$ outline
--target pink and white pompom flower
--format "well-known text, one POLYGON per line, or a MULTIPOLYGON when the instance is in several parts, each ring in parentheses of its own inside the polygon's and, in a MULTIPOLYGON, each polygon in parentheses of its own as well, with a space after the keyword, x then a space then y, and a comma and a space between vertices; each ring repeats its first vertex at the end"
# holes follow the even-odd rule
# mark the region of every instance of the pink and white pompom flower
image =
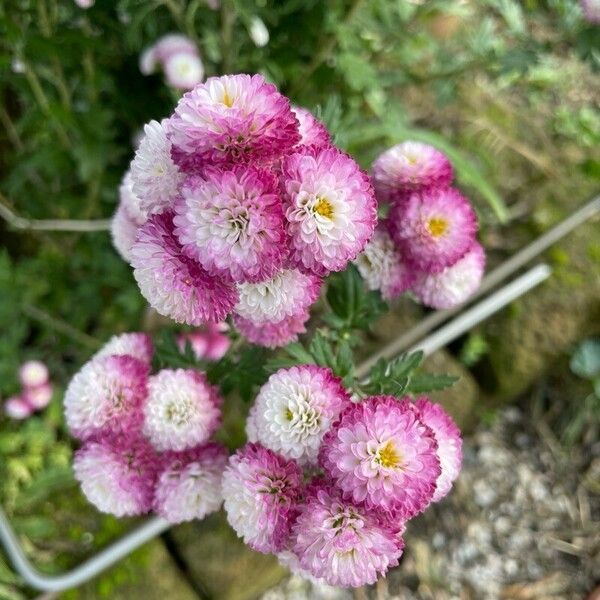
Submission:
POLYGON ((94 355, 94 359, 114 355, 129 355, 149 366, 152 360, 154 349, 152 341, 148 334, 140 332, 132 332, 115 335, 94 355))
POLYGON ((580 5, 585 19, 590 23, 594 25, 600 25, 600 0, 580 0, 580 5))
POLYGON ((292 106, 292 110, 298 121, 299 125, 300 140, 298 145, 303 146, 315 146, 321 148, 326 148, 331 146, 331 137, 325 125, 320 121, 308 110, 302 107, 292 106))
POLYGON ((437 455, 437 444, 433 431, 421 421, 406 400, 400 401, 390 396, 373 396, 346 409, 335 424, 324 437, 318 461, 347 498, 356 503, 363 503, 369 508, 386 510, 403 519, 411 518, 426 508, 431 501, 436 488, 436 481, 441 472, 440 461, 437 455))
POLYGON ((299 335, 306 332, 306 324, 310 317, 309 309, 303 309, 283 318, 277 322, 256 322, 234 314, 234 322, 236 327, 239 331, 249 342, 272 349, 284 346, 297 340, 299 335))
POLYGON ((231 344, 231 340, 226 333, 229 329, 228 323, 224 322, 219 323, 208 323, 204 328, 180 334, 177 338, 177 343, 181 352, 185 351, 186 344, 189 343, 197 360, 219 361, 226 354, 231 344))
POLYGON ((278 552, 283 549, 289 538, 292 524, 295 517, 302 488, 302 471, 294 461, 290 461, 258 444, 249 443, 229 459, 229 464, 223 475, 223 486, 224 506, 229 523, 236 532, 252 548, 263 553, 278 552))
POLYGON ((260 390, 247 420, 246 429, 249 441, 257 442, 289 459, 293 459, 304 465, 309 464, 316 465, 319 448, 323 437, 342 410, 350 404, 350 397, 339 379, 329 369, 312 365, 303 365, 280 370, 273 374, 260 390))

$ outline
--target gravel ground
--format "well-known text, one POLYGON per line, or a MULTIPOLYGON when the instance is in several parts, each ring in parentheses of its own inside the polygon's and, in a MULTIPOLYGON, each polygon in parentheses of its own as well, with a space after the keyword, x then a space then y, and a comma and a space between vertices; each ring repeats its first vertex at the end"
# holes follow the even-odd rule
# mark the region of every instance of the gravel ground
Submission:
POLYGON ((492 426, 482 427, 466 440, 463 471, 450 496, 409 525, 405 555, 400 566, 388 574, 388 578, 376 587, 352 592, 317 586, 292 576, 263 596, 263 600, 344 600, 372 598, 378 600, 573 600, 587 598, 600 582, 600 441, 589 443, 576 455, 564 453, 545 422, 527 417, 517 408, 508 408, 499 414, 492 426))

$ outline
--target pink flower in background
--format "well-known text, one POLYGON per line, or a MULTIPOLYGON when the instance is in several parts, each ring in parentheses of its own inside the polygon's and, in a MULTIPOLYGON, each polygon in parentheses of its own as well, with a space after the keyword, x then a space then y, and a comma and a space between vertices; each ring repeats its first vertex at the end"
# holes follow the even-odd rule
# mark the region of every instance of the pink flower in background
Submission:
POLYGON ((86 498, 101 512, 112 514, 118 517, 140 515, 148 512, 152 507, 155 483, 160 465, 160 459, 150 444, 142 438, 127 434, 122 436, 102 435, 88 441, 75 453, 74 464, 74 473, 86 498))
POLYGON ((444 188, 449 186, 453 178, 453 170, 451 164, 446 155, 434 147, 420 142, 408 141, 394 146, 379 155, 372 165, 373 183, 379 201, 392 201, 400 198, 415 191, 423 191, 430 188, 444 188))
POLYGON ((176 204, 175 232, 186 253, 195 258, 209 273, 239 282, 263 281, 273 276, 281 267, 286 255, 284 217, 275 176, 268 171, 249 166, 238 165, 229 170, 206 169, 204 175, 190 178, 182 188, 182 201, 176 204))
POLYGON ((440 404, 432 403, 426 396, 417 400, 415 404, 411 405, 423 422, 432 429, 438 445, 437 454, 440 460, 441 472, 436 483, 436 488, 432 501, 436 503, 448 494, 454 481, 459 475, 462 462, 462 440, 460 431, 455 422, 440 404))
POLYGON ((310 317, 309 309, 300 309, 299 311, 283 318, 279 321, 275 322, 256 322, 234 314, 234 322, 236 327, 240 332, 249 342, 272 349, 284 346, 297 340, 299 335, 306 332, 306 324, 310 317))
POLYGON ((402 256, 386 229, 379 226, 363 251, 355 261, 356 266, 368 289, 373 290, 380 290, 382 298, 386 300, 393 300, 409 289, 414 281, 415 277, 415 270, 403 260, 402 256))
POLYGON ((22 420, 27 418, 35 412, 43 409, 49 405, 53 395, 53 387, 49 375, 48 367, 42 361, 36 360, 29 360, 22 364, 18 371, 18 375, 22 388, 19 394, 8 398, 4 403, 4 411, 7 416, 16 420, 22 420))
POLYGON ((359 505, 345 501, 335 489, 323 485, 314 485, 299 508, 300 513, 293 527, 292 542, 293 552, 298 559, 300 567, 315 577, 335 586, 354 587, 375 583, 378 577, 385 574, 389 568, 397 565, 404 546, 401 536, 401 527, 393 525, 375 511, 369 511, 359 505))
POLYGON ((203 328, 199 330, 183 333, 178 336, 177 343, 180 351, 184 351, 188 341, 197 360, 203 360, 218 361, 226 354, 231 344, 231 339, 224 333, 229 330, 229 326, 224 322, 219 323, 209 323, 203 328))
POLYGON ((83 9, 87 9, 91 8, 94 4, 96 0, 74 0, 75 4, 79 7, 83 9))
POLYGON ((391 236, 406 260, 419 270, 436 273, 453 264, 470 248, 474 241, 477 229, 477 221, 475 213, 467 199, 454 188, 433 189, 413 193, 392 206, 387 220, 391 236))
POLYGON ((480 286, 483 276, 486 262, 484 250, 480 244, 475 241, 467 252, 454 264, 437 273, 422 273, 417 275, 411 289, 419 301, 426 306, 438 309, 447 309, 452 308, 466 301, 480 286))
POLYGON ((580 5, 584 16, 586 20, 592 24, 600 25, 600 0, 580 0, 580 5))
POLYGON ((142 423, 142 405, 146 398, 147 392, 146 383, 149 367, 132 356, 120 355, 112 355, 93 359, 87 363, 83 367, 71 380, 65 393, 64 405, 67 424, 73 436, 82 440, 102 432, 125 432, 130 433, 139 431, 142 423))
POLYGON ((440 462, 436 454, 437 444, 432 430, 422 422, 411 408, 409 401, 400 401, 390 396, 373 396, 344 410, 340 418, 324 437, 318 460, 327 473, 348 498, 357 503, 363 503, 369 508, 379 508, 387 510, 404 519, 410 518, 422 511, 431 501, 436 488, 436 481, 441 473, 440 462))
POLYGON ((13 396, 4 401, 4 411, 7 416, 15 420, 22 420, 27 418, 33 414, 36 409, 20 396, 13 396))
POLYGON ((289 261, 296 266, 322 276, 331 271, 340 271, 363 250, 374 230, 376 222, 376 204, 372 188, 366 175, 349 156, 334 148, 322 149, 308 148, 303 151, 292 154, 284 159, 282 166, 281 182, 291 252, 289 261))
POLYGON ((148 378, 148 396, 143 408, 144 417, 143 432, 158 451, 172 450, 179 451, 188 449, 207 442, 221 423, 221 408, 222 400, 216 387, 209 384, 204 373, 191 369, 164 369, 148 378))
POLYGON ((213 278, 196 262, 185 254, 174 234, 172 214, 166 213, 159 215, 155 215, 140 229, 136 241, 131 250, 131 263, 134 269, 134 276, 144 297, 157 312, 178 322, 199 326, 208 321, 215 322, 222 321, 233 308, 237 300, 237 293, 234 287, 221 279, 213 278))
POLYGON ((223 488, 224 506, 229 523, 239 536, 252 548, 260 552, 277 552, 282 550, 288 539, 301 491, 302 481, 302 472, 296 463, 285 459, 279 455, 257 444, 248 444, 229 458, 229 465, 223 474, 223 488))
POLYGON ((19 379, 23 388, 33 388, 49 383, 49 372, 47 366, 42 362, 38 360, 31 360, 22 364, 19 370, 19 379))
POLYGON ((290 150, 299 140, 297 120, 291 110, 288 99, 279 93, 274 85, 267 83, 261 75, 227 75, 220 77, 212 77, 183 96, 168 123, 167 131, 170 140, 177 151, 174 155, 176 160, 204 162, 245 162, 251 160, 268 161, 290 150))
POLYGON ((35 386, 28 387, 24 389, 21 395, 22 400, 31 406, 35 410, 41 410, 46 407, 47 407, 51 400, 53 395, 53 387, 48 381, 47 383, 35 386))
POLYGON ((115 335, 93 356, 96 358, 113 355, 129 355, 148 365, 151 363, 154 351, 152 340, 148 334, 140 332, 132 332, 115 335))
POLYGON ((311 112, 302 107, 292 106, 292 110, 298 120, 299 126, 300 140, 298 145, 303 146, 314 146, 324 148, 331 146, 331 137, 325 125, 315 118, 311 112))
POLYGON ((277 371, 260 389, 247 421, 246 430, 250 442, 257 442, 289 459, 297 460, 301 464, 316 464, 319 448, 323 437, 342 410, 350 404, 350 397, 339 379, 329 369, 312 365, 303 365, 277 371))
POLYGON ((171 523, 178 523, 203 518, 207 515, 218 510, 222 503, 221 479, 228 460, 227 450, 218 444, 213 443, 181 452, 168 453, 162 460, 162 465, 156 485, 154 499, 154 509, 158 514, 171 523))

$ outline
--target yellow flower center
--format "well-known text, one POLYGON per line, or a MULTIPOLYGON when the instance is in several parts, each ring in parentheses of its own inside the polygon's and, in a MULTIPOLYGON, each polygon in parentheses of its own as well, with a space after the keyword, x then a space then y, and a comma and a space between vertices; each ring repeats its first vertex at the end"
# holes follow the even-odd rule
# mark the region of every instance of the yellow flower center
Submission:
POLYGON ((331 204, 327 199, 323 198, 319 198, 314 208, 314 211, 321 216, 328 219, 332 219, 333 213, 333 208, 331 204))
POLYGON ((285 417, 288 421, 292 421, 293 417, 293 415, 292 411, 288 408, 286 408, 285 413, 285 417))
POLYGON ((380 465, 386 468, 394 468, 400 465, 401 458, 399 454, 392 443, 393 442, 389 442, 380 450, 379 454, 378 461, 380 465))
POLYGON ((223 104, 228 107, 232 107, 234 100, 234 99, 230 97, 226 89, 225 91, 222 100, 223 104))
POLYGON ((447 231, 449 223, 445 218, 439 217, 431 217, 427 223, 427 227, 431 235, 436 238, 441 236, 447 231))

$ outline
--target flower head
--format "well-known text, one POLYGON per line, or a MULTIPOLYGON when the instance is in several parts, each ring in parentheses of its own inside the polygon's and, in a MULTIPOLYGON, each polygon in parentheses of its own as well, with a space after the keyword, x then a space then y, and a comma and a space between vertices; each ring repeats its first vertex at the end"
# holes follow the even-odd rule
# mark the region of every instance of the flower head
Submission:
POLYGON ((350 398, 339 379, 329 369, 312 365, 303 365, 277 371, 260 389, 248 419, 246 429, 249 441, 257 442, 289 459, 295 459, 301 464, 316 464, 318 452, 323 436, 345 407, 349 406, 350 398))
POLYGON ((293 106, 292 109, 298 121, 300 137, 299 145, 304 146, 314 146, 324 148, 331 146, 331 139, 326 127, 322 122, 315 118, 313 114, 305 108, 293 106))
POLYGON ((48 406, 52 398, 53 392, 53 387, 51 383, 47 382, 40 385, 25 388, 22 393, 21 398, 31 406, 35 410, 40 410, 48 406))
POLYGON ((22 364, 19 370, 19 378, 22 385, 27 388, 40 386, 49 382, 49 374, 47 366, 42 362, 38 360, 29 360, 22 364))
POLYGON ((422 397, 417 400, 413 406, 422 422, 426 424, 433 432, 438 445, 437 452, 440 461, 441 471, 436 483, 436 488, 432 501, 437 502, 447 495, 460 472, 462 460, 462 440, 460 431, 453 419, 448 414, 441 405, 430 402, 428 398, 422 397))
POLYGON ((415 277, 415 271, 403 261, 402 256, 395 245, 388 232, 382 228, 377 228, 373 236, 355 262, 361 276, 370 290, 380 290, 382 297, 386 300, 393 300, 411 287, 415 277))
POLYGON ((403 543, 399 528, 393 526, 375 511, 370 511, 359 505, 345 501, 337 491, 324 485, 315 485, 308 494, 300 509, 300 513, 293 527, 292 544, 294 553, 298 558, 300 567, 331 585, 349 587, 355 587, 375 583, 378 577, 385 574, 389 568, 397 565, 403 549, 403 543))
POLYGON ((196 259, 209 273, 239 282, 252 281, 262 281, 271 277, 280 269, 286 254, 284 218, 275 177, 268 171, 249 166, 237 165, 228 170, 206 169, 202 177, 196 176, 189 178, 182 190, 182 201, 176 204, 175 232, 187 253, 196 259))
POLYGON ((346 409, 324 438, 319 457, 320 463, 347 497, 368 507, 386 509, 403 518, 409 518, 420 512, 430 503, 435 490, 436 481, 441 472, 440 463, 436 453, 437 445, 433 432, 419 419, 406 400, 400 401, 390 396, 373 396, 346 409))
POLYGON ((5 401, 3 406, 5 414, 10 418, 16 420, 22 420, 27 418, 32 415, 35 410, 22 396, 12 396, 5 401))
POLYGON ((374 195, 367 176, 349 156, 334 148, 321 149, 307 148, 288 156, 283 160, 281 180, 284 193, 284 204, 291 249, 290 261, 300 268, 322 275, 345 268, 349 260, 353 260, 362 250, 374 231, 376 220, 376 209, 374 195))
POLYGON ((73 377, 66 390, 64 401, 66 420, 72 434, 79 439, 86 439, 101 432, 125 432, 129 434, 138 431, 141 425, 142 415, 141 408, 147 393, 146 383, 149 367, 132 356, 115 355, 92 359, 73 377))
POLYGON ((112 514, 118 517, 140 515, 148 512, 152 507, 154 486, 161 461, 147 441, 140 437, 102 435, 88 441, 75 453, 74 464, 75 478, 80 482, 82 491, 88 500, 101 512, 112 514))
POLYGON ((130 263, 131 257, 131 249, 135 241, 139 227, 135 220, 130 215, 123 204, 120 204, 112 218, 110 227, 111 233, 111 237, 113 245, 123 260, 130 263))
POLYGON ((189 342, 195 357, 199 360, 219 361, 227 352, 231 344, 231 340, 225 333, 230 327, 224 322, 219 323, 208 323, 205 328, 180 334, 177 339, 177 343, 181 352, 184 352, 187 343, 189 342))
POLYGON ((175 149, 174 156, 184 164, 197 162, 201 164, 209 162, 246 162, 250 160, 268 161, 291 149, 299 141, 298 124, 290 108, 289 101, 260 75, 251 76, 240 74, 209 78, 182 97, 168 123, 168 135, 175 149))
POLYGON ((284 346, 298 339, 298 335, 306 332, 305 324, 310 319, 310 312, 306 309, 302 309, 297 312, 285 317, 281 321, 275 322, 257 322, 234 315, 234 322, 236 327, 245 338, 250 342, 268 348, 275 348, 284 346))
POLYGON ((93 356, 96 358, 114 355, 128 355, 133 357, 148 365, 151 363, 154 350, 153 344, 149 335, 141 332, 132 332, 115 335, 93 356))
POLYGON ((155 490, 154 509, 158 514, 171 523, 179 523, 196 519, 202 519, 207 515, 218 510, 222 503, 221 478, 227 462, 228 455, 225 447, 212 443, 181 452, 168 453, 162 460, 163 465, 159 474, 155 490))
POLYGON ((239 536, 252 548, 260 552, 277 552, 283 549, 289 537, 291 525, 296 512, 302 483, 302 472, 295 462, 287 460, 275 453, 257 444, 248 444, 229 459, 229 465, 223 474, 223 486, 224 506, 229 523, 239 536))
POLYGON ((164 72, 167 84, 174 88, 182 90, 191 90, 204 79, 204 67, 200 57, 197 53, 192 54, 187 52, 179 52, 171 55, 164 61, 164 72))
POLYGON ((437 273, 423 273, 417 276, 412 288, 418 300, 424 305, 437 309, 446 309, 455 307, 469 298, 480 286, 485 267, 485 254, 481 245, 475 241, 467 252, 454 264, 437 273))
POLYGON ((153 120, 144 126, 145 135, 138 147, 130 168, 134 194, 139 198, 139 210, 145 218, 169 208, 178 195, 179 187, 183 180, 183 176, 171 158, 171 145, 167 138, 163 124, 153 120))
POLYGON ((131 250, 131 263, 134 268, 134 276, 144 297, 161 314, 170 317, 176 321, 193 325, 200 325, 208 321, 219 322, 233 309, 237 299, 237 294, 233 286, 222 280, 212 277, 195 261, 184 253, 173 232, 173 219, 170 213, 153 216, 139 231, 136 241, 131 250))
POLYGON ((144 407, 144 417, 143 432, 157 450, 184 450, 205 443, 217 429, 221 420, 220 406, 222 402, 216 387, 210 385, 203 373, 190 369, 164 369, 150 377, 148 383, 148 397, 144 407))
POLYGON ((477 228, 476 216, 468 200, 452 187, 447 189, 432 189, 412 194, 405 199, 393 205, 388 218, 389 229, 392 237, 399 249, 410 263, 421 270, 429 272, 438 272, 453 264, 467 251, 474 241, 477 228))
POLYGON ((394 200, 403 195, 415 191, 422 191, 429 188, 439 187, 444 188, 449 186, 453 177, 453 169, 446 155, 432 146, 417 141, 408 141, 394 146, 383 153, 374 161, 372 169, 373 177, 373 183, 378 199, 382 201, 394 200))
POLYGON ((580 0, 581 9, 586 20, 591 24, 600 25, 600 0, 580 0))
MULTIPOLYGON (((123 207, 130 221, 138 227, 144 224, 148 216, 147 211, 142 206, 142 201, 138 195, 134 192, 133 187, 134 184, 130 169, 124 175, 119 187, 119 206, 118 210, 123 207)), ((144 138, 143 134, 140 143, 144 138)))

